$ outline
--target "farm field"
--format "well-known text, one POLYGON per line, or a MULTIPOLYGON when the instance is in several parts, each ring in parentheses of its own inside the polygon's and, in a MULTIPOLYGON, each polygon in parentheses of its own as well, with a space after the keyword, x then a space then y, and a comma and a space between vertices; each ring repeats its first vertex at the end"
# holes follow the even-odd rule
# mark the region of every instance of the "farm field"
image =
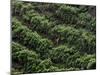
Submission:
POLYGON ((81 5, 63 4, 36 2, 29 2, 12 0, 11 7, 11 12, 12 20, 11 18, 12 26, 11 24, 12 34, 12 40, 11 44, 12 50, 11 49, 12 55, 11 54, 12 60, 12 65, 11 67, 12 75, 24 74, 31 73, 36 73, 53 72, 68 71, 72 71, 87 70, 96 69, 96 8, 95 6, 81 5))

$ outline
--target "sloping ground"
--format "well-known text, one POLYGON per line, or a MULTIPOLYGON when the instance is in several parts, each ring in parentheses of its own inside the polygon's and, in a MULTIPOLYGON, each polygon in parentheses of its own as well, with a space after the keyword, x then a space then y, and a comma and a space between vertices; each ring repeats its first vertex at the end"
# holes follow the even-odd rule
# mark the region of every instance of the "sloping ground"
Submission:
POLYGON ((42 3, 31 2, 27 2, 15 1, 13 0, 12 3, 12 50, 12 74, 25 73, 35 73, 46 72, 65 71, 85 70, 91 69, 95 69, 96 67, 96 23, 95 10, 95 6, 83 6, 63 4, 42 3), (93 13, 92 10, 92 8, 93 9, 93 13))

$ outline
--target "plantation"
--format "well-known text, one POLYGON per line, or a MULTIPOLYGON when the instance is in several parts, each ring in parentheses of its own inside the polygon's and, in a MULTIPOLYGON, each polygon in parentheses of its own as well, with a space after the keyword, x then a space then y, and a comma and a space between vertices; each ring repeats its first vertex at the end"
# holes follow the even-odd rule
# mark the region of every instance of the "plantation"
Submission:
POLYGON ((11 6, 12 14, 11 12, 12 17, 11 22, 12 20, 11 30, 12 28, 12 44, 11 42, 12 50, 12 65, 11 67, 12 75, 24 74, 29 73, 36 73, 49 72, 68 71, 88 70, 92 69, 96 69, 96 18, 95 11, 96 7, 94 6, 75 5, 63 4, 49 3, 29 2, 20 1, 12 0, 11 6))

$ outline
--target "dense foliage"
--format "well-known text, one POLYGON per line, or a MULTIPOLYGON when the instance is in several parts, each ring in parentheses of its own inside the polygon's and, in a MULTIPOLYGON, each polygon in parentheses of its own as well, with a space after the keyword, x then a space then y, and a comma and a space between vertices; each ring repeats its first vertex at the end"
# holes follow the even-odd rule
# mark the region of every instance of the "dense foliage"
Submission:
POLYGON ((95 69, 96 67, 96 21, 95 10, 95 6, 88 6, 61 4, 48 3, 30 2, 18 1, 12 0, 12 9, 11 7, 12 13, 12 27, 11 25, 12 31, 12 74, 15 75, 22 73, 26 74, 27 73, 35 73, 46 72, 65 71, 69 71, 84 70, 95 69))

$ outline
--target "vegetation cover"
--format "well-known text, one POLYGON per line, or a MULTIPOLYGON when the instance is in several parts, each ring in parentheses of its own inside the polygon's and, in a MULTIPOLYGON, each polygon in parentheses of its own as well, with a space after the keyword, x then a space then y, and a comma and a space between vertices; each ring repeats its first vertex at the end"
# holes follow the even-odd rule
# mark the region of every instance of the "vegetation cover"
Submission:
POLYGON ((36 73, 49 72, 68 71, 88 70, 92 69, 96 69, 96 17, 95 13, 96 7, 94 6, 79 5, 61 4, 51 3, 33 2, 29 2, 12 0, 11 3, 11 8, 12 14, 11 12, 12 17, 11 21, 12 23, 11 27, 12 31, 12 44, 11 42, 12 50, 12 62, 11 71, 12 75, 24 74, 29 73, 36 73))

